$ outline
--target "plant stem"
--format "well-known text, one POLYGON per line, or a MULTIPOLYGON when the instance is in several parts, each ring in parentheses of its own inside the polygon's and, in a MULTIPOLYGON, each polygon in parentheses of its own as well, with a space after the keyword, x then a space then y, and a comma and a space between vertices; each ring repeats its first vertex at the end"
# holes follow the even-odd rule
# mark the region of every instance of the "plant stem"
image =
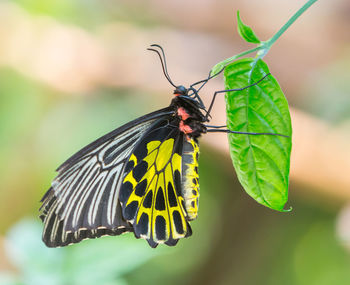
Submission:
POLYGON ((261 45, 258 46, 254 48, 243 52, 226 59, 216 64, 211 70, 210 74, 215 77, 216 76, 221 73, 221 72, 225 67, 227 65, 233 61, 248 54, 264 49, 265 47, 261 45))
POLYGON ((234 56, 228 59, 227 60, 233 59, 231 60, 233 60, 244 56, 251 53, 258 51, 263 47, 259 46, 258 47, 245 51, 234 56))
POLYGON ((258 57, 255 59, 257 60, 264 57, 268 52, 271 47, 280 37, 298 18, 313 4, 319 0, 309 0, 278 30, 276 34, 272 36, 269 40, 265 41, 260 44, 255 48, 245 51, 234 56, 226 59, 220 62, 213 67, 211 71, 211 74, 216 74, 215 76, 219 74, 222 69, 227 65, 233 61, 250 53, 258 51, 258 57))
POLYGON ((275 35, 265 42, 270 47, 275 42, 301 15, 313 4, 319 0, 310 0, 302 6, 278 31, 275 35))

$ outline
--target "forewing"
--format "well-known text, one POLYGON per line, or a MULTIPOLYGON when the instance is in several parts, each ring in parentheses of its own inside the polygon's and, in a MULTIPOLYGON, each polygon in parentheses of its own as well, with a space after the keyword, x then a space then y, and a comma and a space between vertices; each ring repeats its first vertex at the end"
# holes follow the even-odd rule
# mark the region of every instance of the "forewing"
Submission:
POLYGON ((133 151, 130 157, 125 171, 120 193, 120 199, 122 206, 123 217, 134 226, 135 237, 146 239, 151 246, 155 247, 160 243, 164 243, 168 245, 175 245, 179 239, 191 235, 191 229, 189 224, 186 210, 184 206, 184 198, 181 190, 182 164, 182 149, 184 138, 184 134, 178 129, 178 122, 174 121, 167 122, 160 122, 152 128, 133 151))
POLYGON ((133 231, 132 225, 123 219, 121 212, 121 206, 118 198, 120 186, 122 182, 122 174, 131 153, 152 126, 170 116, 172 112, 168 107, 137 119, 107 134, 84 148, 71 157, 57 169, 58 174, 52 183, 51 187, 42 199, 41 218, 44 223, 43 239, 47 246, 56 247, 78 242, 86 238, 93 238, 105 235, 117 235, 127 231, 133 231))

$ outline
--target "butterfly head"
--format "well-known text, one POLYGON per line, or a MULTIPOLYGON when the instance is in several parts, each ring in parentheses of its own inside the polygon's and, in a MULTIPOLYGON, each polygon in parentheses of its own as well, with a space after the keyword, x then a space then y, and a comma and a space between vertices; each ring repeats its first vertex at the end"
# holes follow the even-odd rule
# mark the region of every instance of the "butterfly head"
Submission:
POLYGON ((181 85, 179 87, 178 85, 174 91, 174 95, 177 96, 187 96, 188 94, 188 89, 181 85))

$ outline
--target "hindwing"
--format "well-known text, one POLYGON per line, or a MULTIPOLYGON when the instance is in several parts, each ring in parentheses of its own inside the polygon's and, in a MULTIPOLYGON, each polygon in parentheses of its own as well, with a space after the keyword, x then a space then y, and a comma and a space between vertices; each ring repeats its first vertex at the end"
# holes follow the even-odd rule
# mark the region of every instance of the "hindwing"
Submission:
POLYGON ((82 149, 66 161, 57 169, 58 173, 50 188, 42 199, 41 218, 44 223, 43 240, 47 246, 52 247, 63 246, 81 241, 82 239, 99 237, 103 235, 117 235, 127 231, 134 231, 132 225, 123 218, 121 206, 119 200, 119 192, 122 181, 124 170, 131 154, 135 152, 136 147, 158 122, 166 122, 173 112, 172 108, 165 108, 139 118, 109 133, 82 149))
POLYGON ((139 238, 143 238, 147 240, 151 247, 155 247, 160 243, 164 243, 168 245, 175 245, 179 239, 191 235, 191 229, 188 220, 182 189, 182 160, 183 146, 186 139, 178 127, 179 122, 174 119, 171 121, 161 121, 154 125, 134 149, 131 154, 127 163, 122 183, 119 197, 122 207, 122 211, 124 219, 133 225, 135 236, 139 238))

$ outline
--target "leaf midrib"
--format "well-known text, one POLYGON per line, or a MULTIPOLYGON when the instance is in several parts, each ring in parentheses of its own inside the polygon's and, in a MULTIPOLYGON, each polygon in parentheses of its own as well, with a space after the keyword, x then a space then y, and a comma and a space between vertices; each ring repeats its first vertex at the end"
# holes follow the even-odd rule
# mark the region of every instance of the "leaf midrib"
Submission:
MULTIPOLYGON (((251 140, 249 134, 248 137, 249 150, 252 154, 253 160, 254 170, 254 174, 257 186, 257 188, 259 191, 260 195, 259 195, 267 205, 271 207, 270 203, 267 202, 260 185, 259 178, 258 174, 257 174, 255 158, 254 153, 252 146, 251 140)), ((249 99, 251 90, 249 87, 248 90, 246 98, 246 119, 247 123, 246 128, 247 126, 247 132, 249 132, 249 126, 248 113, 249 107, 248 109, 249 103, 249 99)), ((254 68, 255 67, 252 67, 249 72, 248 75, 248 85, 252 84, 251 81, 251 75, 254 68)), ((256 65, 256 61, 255 60, 254 66, 256 65)))

